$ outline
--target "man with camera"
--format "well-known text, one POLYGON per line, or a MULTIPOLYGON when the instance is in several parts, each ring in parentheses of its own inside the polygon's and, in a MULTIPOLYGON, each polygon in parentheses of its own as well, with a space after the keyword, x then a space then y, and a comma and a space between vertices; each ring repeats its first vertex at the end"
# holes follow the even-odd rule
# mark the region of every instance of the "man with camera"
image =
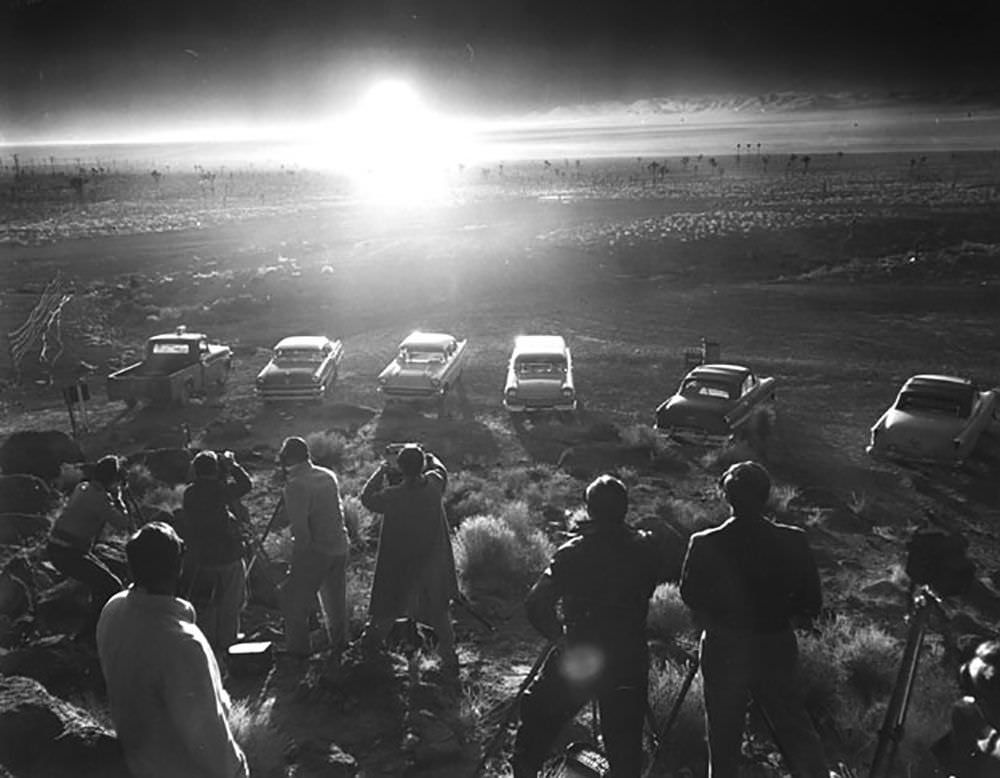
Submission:
POLYGON ((252 481, 248 473, 236 460, 232 451, 226 451, 220 457, 215 451, 208 450, 197 453, 192 463, 194 479, 184 490, 182 533, 188 549, 182 580, 182 594, 196 606, 197 622, 219 658, 236 640, 239 630, 239 616, 244 604, 246 577, 246 565, 244 561, 244 537, 249 530, 233 513, 231 506, 252 490, 252 481))
POLYGON ((605 473, 594 480, 584 492, 588 519, 578 528, 579 534, 559 548, 529 594, 526 603, 529 622, 555 646, 520 701, 521 724, 517 733, 512 761, 514 778, 536 778, 551 747, 561 731, 587 701, 596 698, 600 707, 600 725, 611 772, 616 778, 639 778, 642 766, 642 733, 647 705, 649 655, 645 628, 650 598, 659 582, 678 579, 682 546, 671 549, 647 531, 632 529, 625 521, 628 509, 628 490, 620 480, 605 473))
POLYGON ((458 592, 453 553, 443 503, 443 495, 447 481, 447 471, 440 459, 417 444, 411 443, 386 450, 390 456, 395 452, 395 462, 384 462, 366 482, 361 495, 362 504, 370 510, 383 516, 369 606, 369 622, 365 632, 365 646, 382 647, 394 621, 406 617, 428 624, 435 630, 438 640, 438 649, 445 671, 458 674, 458 663, 449 608, 451 600, 458 592))
POLYGON ((346 568, 350 543, 359 539, 359 529, 343 511, 338 479, 333 471, 313 464, 307 442, 298 436, 285 439, 279 452, 279 462, 287 473, 283 496, 285 513, 292 533, 293 547, 290 573, 279 592, 285 619, 286 656, 296 659, 305 659, 312 653, 309 632, 309 617, 319 601, 332 651, 332 663, 338 663, 347 635, 346 568))
POLYGON ((767 715, 792 774, 800 778, 829 778, 822 743, 806 711, 797 678, 798 652, 794 627, 809 625, 822 609, 819 573, 803 530, 771 521, 764 513, 770 497, 771 479, 763 465, 747 460, 728 467, 718 483, 733 513, 721 526, 695 533, 690 539, 679 592, 703 630, 700 653, 709 747, 709 778, 735 778, 739 773, 739 759, 748 701, 752 698, 767 715))
POLYGON ((46 550, 48 558, 62 574, 85 583, 91 592, 92 616, 84 630, 84 634, 92 634, 103 606, 112 596, 123 588, 123 583, 92 550, 106 523, 126 532, 132 525, 120 492, 124 475, 119 458, 109 455, 99 460, 94 468, 92 477, 77 485, 64 508, 53 524, 46 550))

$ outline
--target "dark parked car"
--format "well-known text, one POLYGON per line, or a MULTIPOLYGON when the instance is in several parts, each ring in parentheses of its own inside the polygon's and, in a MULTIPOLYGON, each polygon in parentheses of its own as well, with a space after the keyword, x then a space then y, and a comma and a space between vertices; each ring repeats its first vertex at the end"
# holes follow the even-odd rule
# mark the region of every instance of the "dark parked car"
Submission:
POLYGON ((763 403, 774 401, 775 379, 771 377, 758 378, 747 366, 727 364, 708 364, 695 367, 683 379, 676 393, 656 409, 655 428, 662 433, 678 440, 702 442, 724 442, 733 436, 751 417, 754 410, 763 403))
POLYGON ((258 374, 256 380, 256 394, 266 402, 313 400, 325 399, 337 377, 343 354, 342 342, 323 336, 293 336, 282 339, 274 348, 272 358, 258 374))

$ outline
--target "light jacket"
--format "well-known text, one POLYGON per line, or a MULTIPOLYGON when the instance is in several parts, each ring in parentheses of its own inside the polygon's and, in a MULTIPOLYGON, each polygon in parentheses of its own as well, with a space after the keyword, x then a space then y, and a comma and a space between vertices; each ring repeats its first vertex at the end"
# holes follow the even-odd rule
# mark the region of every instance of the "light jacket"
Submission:
POLYGON ((288 474, 284 492, 285 509, 293 539, 293 557, 310 552, 319 553, 329 556, 347 555, 349 543, 337 478, 332 471, 304 461, 288 469, 288 474))
POLYGON ((84 481, 77 485, 63 510, 54 523, 51 537, 53 541, 67 545, 84 552, 89 551, 107 522, 122 530, 128 530, 130 525, 127 515, 117 508, 112 497, 100 482, 93 481, 84 481))
POLYGON ((111 714, 131 774, 136 778, 245 778, 249 775, 245 755, 235 741, 228 724, 229 698, 223 687, 217 662, 205 637, 195 623, 194 607, 180 598, 151 594, 134 586, 114 596, 103 609, 97 628, 97 648, 110 702, 111 714))

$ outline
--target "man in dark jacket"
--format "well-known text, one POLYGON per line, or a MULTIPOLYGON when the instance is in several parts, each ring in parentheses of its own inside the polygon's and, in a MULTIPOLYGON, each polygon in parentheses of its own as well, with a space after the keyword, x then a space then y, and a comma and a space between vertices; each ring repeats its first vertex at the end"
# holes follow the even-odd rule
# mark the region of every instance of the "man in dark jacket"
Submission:
POLYGON ((195 604, 198 624, 217 655, 221 657, 236 640, 239 629, 239 617, 245 601, 246 567, 243 556, 243 536, 248 529, 242 525, 230 508, 252 490, 252 481, 246 470, 238 464, 231 452, 225 452, 221 462, 216 452, 208 450, 195 455, 192 465, 194 480, 184 491, 182 536, 187 545, 181 594, 195 604))
POLYGON ((666 562, 671 556, 679 560, 679 554, 663 555, 653 536, 625 525, 629 497, 624 483, 609 475, 601 475, 588 486, 585 497, 589 520, 581 529, 581 534, 560 547, 528 596, 526 604, 530 623, 556 646, 525 693, 520 704, 521 720, 513 755, 514 778, 535 778, 558 734, 588 700, 596 697, 600 706, 600 723, 606 751, 614 778, 637 778, 642 767, 642 730, 647 704, 648 670, 649 663, 646 627, 649 600, 659 582, 678 579, 679 568, 666 562))
POLYGON ((125 532, 130 528, 130 521, 118 490, 123 476, 119 460, 114 456, 105 456, 96 464, 92 478, 77 485, 61 513, 53 524, 46 551, 51 562, 62 573, 87 585, 91 591, 92 619, 85 631, 89 633, 95 629, 102 608, 111 597, 123 588, 123 582, 92 551, 106 523, 125 532))
POLYGON ((369 606, 369 624, 366 630, 366 645, 381 646, 395 619, 408 617, 430 625, 437 634, 439 652, 446 670, 457 673, 458 663, 449 609, 451 600, 458 592, 453 553, 442 498, 447 483, 447 470, 438 458, 414 443, 401 448, 395 460, 401 482, 390 485, 387 478, 391 469, 385 462, 367 481, 361 495, 362 504, 370 510, 383 516, 369 606))
POLYGON ((763 515, 772 489, 768 472, 757 462, 747 461, 730 466, 719 481, 733 516, 720 526, 692 535, 682 573, 681 595, 704 630, 700 650, 710 757, 709 778, 736 778, 748 701, 752 697, 768 717, 793 775, 805 778, 825 778, 829 775, 821 742, 804 707, 797 675, 797 642, 793 627, 808 625, 821 611, 821 593, 818 572, 803 529, 776 523, 763 515))

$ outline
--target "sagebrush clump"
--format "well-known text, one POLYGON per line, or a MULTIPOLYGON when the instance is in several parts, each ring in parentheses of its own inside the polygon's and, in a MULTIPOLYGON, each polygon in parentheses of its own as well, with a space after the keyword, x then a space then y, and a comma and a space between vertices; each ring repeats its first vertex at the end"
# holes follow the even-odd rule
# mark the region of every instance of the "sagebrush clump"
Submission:
POLYGON ((554 550, 554 546, 540 530, 522 524, 516 508, 511 514, 514 520, 514 527, 506 519, 490 515, 473 517, 464 521, 455 536, 454 547, 457 570, 465 589, 470 592, 508 597, 522 596, 546 566, 554 550))
POLYGON ((273 721, 273 707, 275 701, 273 697, 259 704, 246 700, 233 701, 229 713, 228 720, 234 738, 246 755, 250 774, 264 778, 279 778, 286 774, 286 740, 273 721))

